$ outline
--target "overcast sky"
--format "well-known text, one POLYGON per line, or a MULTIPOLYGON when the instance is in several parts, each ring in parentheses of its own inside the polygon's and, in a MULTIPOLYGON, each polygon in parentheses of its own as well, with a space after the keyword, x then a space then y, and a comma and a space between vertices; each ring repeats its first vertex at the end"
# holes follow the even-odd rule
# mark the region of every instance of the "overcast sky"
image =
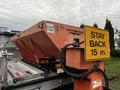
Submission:
POLYGON ((0 0, 0 26, 7 26, 11 29, 18 30, 23 30, 36 23, 44 19, 45 21, 45 19, 59 22, 78 26, 83 23, 86 24, 92 25, 96 22, 97 23, 99 27, 104 27, 106 17, 107 18, 109 18, 112 22, 114 27, 120 27, 120 0, 0 0))

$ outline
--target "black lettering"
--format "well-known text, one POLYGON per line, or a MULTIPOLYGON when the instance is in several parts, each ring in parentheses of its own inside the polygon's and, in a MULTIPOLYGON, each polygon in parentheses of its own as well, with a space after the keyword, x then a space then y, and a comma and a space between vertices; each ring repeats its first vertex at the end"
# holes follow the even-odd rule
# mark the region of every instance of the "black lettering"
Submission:
POLYGON ((102 41, 99 41, 98 44, 99 47, 102 47, 103 46, 102 41))
POLYGON ((90 47, 106 47, 106 41, 96 41, 90 40, 90 47))
POLYGON ((100 34, 100 38, 103 39, 104 39, 104 34, 100 34))
POLYGON ((92 55, 96 56, 97 54, 97 49, 92 49, 91 51, 92 55))
POLYGON ((96 40, 94 43, 95 48, 97 46, 98 48, 98 42, 96 40))
POLYGON ((103 42, 103 47, 106 47, 106 41, 103 42))
POLYGON ((92 30, 91 34, 91 38, 99 38, 104 39, 104 35, 105 36, 103 33, 93 32, 92 30))
POLYGON ((94 47, 94 41, 92 40, 90 40, 90 47, 94 47))
POLYGON ((98 43, 98 47, 106 47, 106 42, 104 41, 99 41, 98 43))
POLYGON ((102 50, 101 52, 100 50, 100 55, 105 55, 106 54, 104 50, 102 50))
POLYGON ((96 38, 99 38, 99 33, 96 32, 96 38))
POLYGON ((95 38, 95 34, 92 30, 91 35, 92 36, 90 37, 95 38))

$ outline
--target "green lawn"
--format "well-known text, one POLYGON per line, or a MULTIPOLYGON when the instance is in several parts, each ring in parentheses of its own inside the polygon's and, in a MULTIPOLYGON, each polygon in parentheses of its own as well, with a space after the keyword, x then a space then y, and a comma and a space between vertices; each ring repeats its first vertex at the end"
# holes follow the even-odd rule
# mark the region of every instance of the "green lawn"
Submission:
MULTIPOLYGON (((116 76, 120 76, 120 58, 111 57, 113 58, 109 59, 111 60, 105 61, 105 66, 106 72, 108 77, 114 76, 118 75, 116 76)), ((110 86, 112 90, 120 90, 120 80, 115 80, 117 81, 110 81, 110 86)))

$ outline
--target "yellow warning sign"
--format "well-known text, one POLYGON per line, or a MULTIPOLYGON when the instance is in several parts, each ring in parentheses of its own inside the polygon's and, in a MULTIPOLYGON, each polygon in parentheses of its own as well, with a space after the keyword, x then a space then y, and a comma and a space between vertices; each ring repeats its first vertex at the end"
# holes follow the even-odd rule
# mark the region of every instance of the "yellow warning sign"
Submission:
POLYGON ((109 32, 106 30, 98 28, 87 26, 85 26, 85 58, 86 62, 96 61, 100 61, 101 59, 104 60, 105 60, 105 59, 110 57, 110 51, 109 36, 109 32))

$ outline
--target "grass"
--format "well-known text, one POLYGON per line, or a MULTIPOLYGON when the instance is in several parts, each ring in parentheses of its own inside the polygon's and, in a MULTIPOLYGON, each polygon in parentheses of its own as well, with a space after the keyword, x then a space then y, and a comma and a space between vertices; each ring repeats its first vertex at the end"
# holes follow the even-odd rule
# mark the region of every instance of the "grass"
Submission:
MULTIPOLYGON (((116 76, 116 75, 120 77, 120 58, 111 57, 113 58, 109 59, 111 60, 105 61, 105 66, 106 72, 108 77, 115 76, 116 76)), ((120 80, 112 80, 114 81, 110 81, 110 88, 113 90, 120 90, 120 80)))

